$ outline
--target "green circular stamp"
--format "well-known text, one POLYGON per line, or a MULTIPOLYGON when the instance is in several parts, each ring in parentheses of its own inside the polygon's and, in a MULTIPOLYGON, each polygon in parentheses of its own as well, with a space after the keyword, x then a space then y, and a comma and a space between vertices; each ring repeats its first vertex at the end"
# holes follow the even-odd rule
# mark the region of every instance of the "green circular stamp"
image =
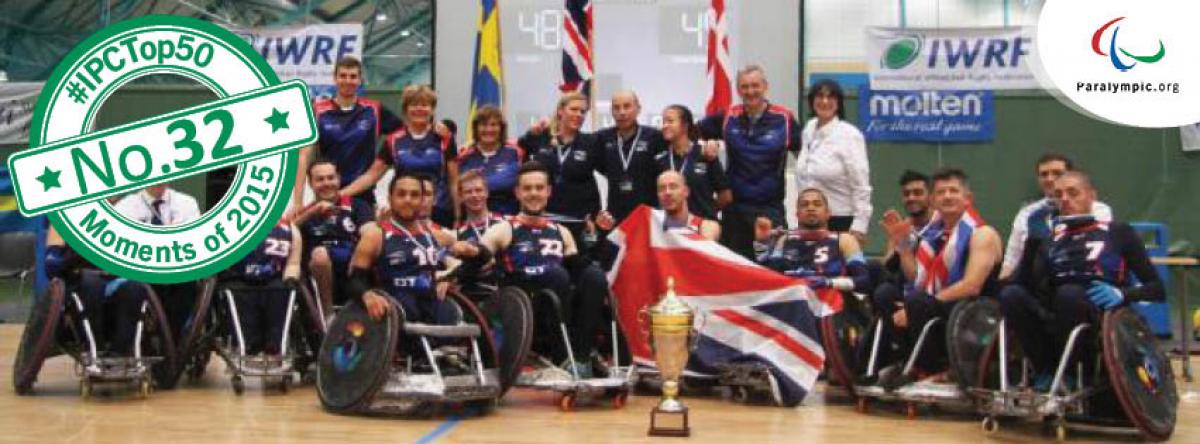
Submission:
POLYGON ((179 16, 146 16, 114 24, 79 44, 55 69, 40 95, 31 126, 30 148, 12 155, 8 162, 20 211, 28 216, 47 213, 54 227, 73 248, 97 266, 124 277, 149 283, 176 283, 202 279, 230 266, 257 246, 279 220, 287 204, 296 173, 297 148, 315 142, 317 133, 306 86, 300 81, 281 82, 267 62, 236 34, 207 22, 179 16), (116 212, 104 198, 228 166, 239 167, 228 193, 201 218, 176 226, 155 226, 132 220, 116 212), (128 82, 150 74, 175 74, 198 82, 212 90, 219 98, 213 102, 94 132, 95 116, 107 98, 128 82))

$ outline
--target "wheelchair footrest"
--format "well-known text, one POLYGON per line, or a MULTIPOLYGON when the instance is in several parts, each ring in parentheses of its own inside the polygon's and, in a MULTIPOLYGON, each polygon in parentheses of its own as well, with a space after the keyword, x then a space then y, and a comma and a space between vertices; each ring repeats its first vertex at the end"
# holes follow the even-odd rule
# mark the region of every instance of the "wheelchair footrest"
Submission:
POLYGON ((498 398, 501 390, 497 371, 489 369, 484 371, 484 381, 479 381, 478 375, 473 373, 469 374, 439 377, 433 374, 412 374, 396 373, 388 381, 379 394, 379 398, 392 398, 406 400, 417 400, 447 402, 457 402, 498 398))
POLYGON ((417 335, 440 337, 458 337, 471 338, 480 336, 481 330, 478 325, 470 324, 444 325, 440 325, 417 323, 404 323, 404 329, 405 333, 417 335))
POLYGON ((144 357, 140 358, 128 357, 106 357, 97 359, 89 363, 83 365, 83 376, 93 380, 108 380, 115 381, 139 379, 147 375, 152 365, 163 360, 163 357, 144 357))

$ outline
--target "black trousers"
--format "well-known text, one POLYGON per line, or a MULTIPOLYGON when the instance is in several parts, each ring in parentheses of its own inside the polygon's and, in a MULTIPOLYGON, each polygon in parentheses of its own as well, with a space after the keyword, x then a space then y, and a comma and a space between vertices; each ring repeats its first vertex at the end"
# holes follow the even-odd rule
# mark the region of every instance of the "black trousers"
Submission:
POLYGON ((1072 329, 1079 324, 1088 323, 1090 327, 1082 331, 1068 362, 1068 369, 1073 371, 1077 362, 1083 361, 1085 374, 1091 374, 1095 363, 1097 337, 1100 327, 1101 311, 1090 302, 1082 285, 1070 284, 1056 287, 1052 298, 1046 303, 1041 302, 1022 286, 1009 284, 1000 291, 1000 304, 1009 330, 1015 333, 1023 350, 1039 373, 1052 373, 1056 368, 1072 329))
POLYGON ((787 224, 782 203, 763 205, 740 203, 735 203, 722 210, 721 219, 721 243, 735 252, 751 260, 755 259, 754 242, 754 232, 756 219, 761 216, 770 219, 775 226, 787 228, 787 224))
POLYGON ((888 344, 892 341, 900 341, 902 350, 911 352, 915 346, 926 323, 935 318, 940 318, 939 322, 932 327, 915 362, 915 366, 926 373, 937 373, 947 369, 946 326, 949 315, 957 302, 944 303, 925 293, 918 291, 905 295, 899 287, 891 283, 880 284, 872 296, 875 314, 883 321, 883 333, 881 344, 888 344), (897 329, 891 317, 901 307, 905 308, 907 319, 907 328, 897 329))
POLYGON ((161 302, 169 323, 173 340, 177 343, 183 340, 186 328, 192 320, 197 290, 197 286, 195 282, 151 286, 161 302))
POLYGON ((598 329, 604 316, 605 301, 608 297, 608 287, 605 275, 596 264, 590 264, 572 273, 561 267, 549 267, 546 273, 536 279, 516 279, 511 283, 524 289, 530 295, 535 311, 536 333, 544 347, 541 351, 549 355, 556 363, 568 357, 557 321, 561 318, 567 327, 573 354, 577 360, 585 360, 595 349, 598 329), (558 296, 562 312, 557 314, 546 312, 552 306, 538 293, 543 289, 551 290, 558 296))
POLYGON ((147 294, 144 286, 127 281, 108 292, 108 284, 114 281, 115 277, 89 273, 84 273, 71 291, 80 299, 76 302, 70 294, 68 304, 84 315, 80 317, 78 328, 80 332, 84 332, 82 319, 86 319, 89 325, 99 353, 107 352, 119 356, 128 356, 132 355, 137 325, 141 318, 141 309, 147 294))
MULTIPOLYGON (((281 349, 287 313, 290 308, 289 302, 291 290, 278 281, 261 284, 238 282, 224 284, 217 296, 227 303, 225 290, 229 290, 233 296, 237 317, 245 344, 247 356, 262 353, 270 355, 282 355, 285 351, 281 349)), ((230 327, 234 328, 230 318, 230 327)), ((301 296, 296 293, 296 299, 301 296)))

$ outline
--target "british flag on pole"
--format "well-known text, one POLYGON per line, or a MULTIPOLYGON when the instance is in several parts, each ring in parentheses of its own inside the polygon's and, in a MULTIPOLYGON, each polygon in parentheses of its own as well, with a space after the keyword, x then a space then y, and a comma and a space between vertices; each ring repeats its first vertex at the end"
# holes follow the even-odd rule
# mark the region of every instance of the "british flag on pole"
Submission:
POLYGON ((698 340, 686 370, 692 375, 716 375, 717 364, 751 362, 767 365, 778 384, 779 398, 786 405, 798 404, 812 388, 824 363, 824 352, 817 338, 816 313, 831 311, 805 285, 802 280, 782 275, 752 262, 716 243, 693 235, 663 230, 663 211, 640 205, 608 238, 619 247, 618 257, 609 276, 610 287, 618 302, 618 319, 636 363, 653 366, 653 354, 637 320, 639 309, 656 302, 665 291, 667 277, 675 277, 675 293, 697 311, 698 340))
POLYGON ((562 44, 562 79, 559 89, 563 92, 580 92, 590 97, 593 74, 593 55, 591 47, 592 20, 592 5, 590 0, 565 0, 563 20, 563 34, 567 37, 562 44))
POLYGON ((732 101, 732 96, 730 80, 728 76, 729 56, 729 44, 726 25, 726 9, 724 0, 712 0, 707 15, 708 30, 707 37, 707 78, 712 87, 706 106, 706 114, 715 114, 728 108, 732 101))

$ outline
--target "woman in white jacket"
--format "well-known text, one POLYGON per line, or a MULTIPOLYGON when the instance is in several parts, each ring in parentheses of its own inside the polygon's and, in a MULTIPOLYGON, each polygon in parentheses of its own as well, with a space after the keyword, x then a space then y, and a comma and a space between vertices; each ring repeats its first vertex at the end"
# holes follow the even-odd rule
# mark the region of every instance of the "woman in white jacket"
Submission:
POLYGON ((860 243, 864 243, 872 214, 871 193, 868 159, 863 135, 855 126, 843 120, 844 114, 844 95, 840 86, 832 80, 823 80, 814 85, 807 97, 809 108, 815 116, 806 123, 801 136, 802 147, 796 166, 797 189, 818 188, 828 197, 832 216, 828 228, 833 231, 847 231, 857 237, 860 243))

